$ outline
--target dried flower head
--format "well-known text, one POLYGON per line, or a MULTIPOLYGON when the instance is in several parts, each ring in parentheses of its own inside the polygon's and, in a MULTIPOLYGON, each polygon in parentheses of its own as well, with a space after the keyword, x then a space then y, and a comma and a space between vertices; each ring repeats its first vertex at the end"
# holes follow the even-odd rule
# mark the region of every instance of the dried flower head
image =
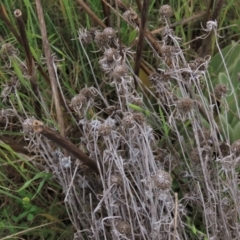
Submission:
POLYGON ((156 174, 153 177, 153 182, 156 188, 158 188, 162 190, 169 190, 171 188, 172 184, 172 178, 169 173, 166 172, 162 170, 158 170, 156 174))
POLYGON ((214 89, 214 93, 216 98, 219 99, 220 99, 225 96, 228 91, 228 89, 227 85, 223 84, 217 84, 214 89))
POLYGON ((219 148, 223 156, 224 157, 228 156, 230 153, 230 147, 226 142, 222 142, 219 144, 219 148))
POLYGON ((231 148, 232 153, 234 153, 236 157, 240 156, 240 140, 236 140, 236 141, 232 143, 231 148))
POLYGON ((165 45, 164 46, 163 45, 161 49, 162 51, 162 55, 167 58, 171 58, 173 55, 178 53, 179 52, 179 48, 175 46, 165 45))
POLYGON ((106 123, 102 124, 101 124, 98 129, 98 132, 100 136, 109 136, 111 133, 112 129, 110 125, 108 124, 104 124, 106 123))
POLYGON ((130 96, 130 100, 129 98, 130 103, 135 105, 138 106, 142 106, 143 104, 143 99, 140 97, 136 97, 130 96))
POLYGON ((159 10, 159 15, 160 13, 161 18, 169 18, 173 16, 173 10, 171 6, 167 5, 162 5, 164 6, 161 6, 159 10))
POLYGON ((102 32, 96 32, 95 34, 94 41, 99 48, 108 47, 110 41, 108 35, 106 33, 102 32))
POLYGON ((155 85, 159 82, 161 82, 159 81, 165 82, 169 81, 170 77, 171 76, 167 73, 163 72, 159 73, 157 72, 153 72, 151 73, 150 73, 149 77, 149 81, 154 85, 155 85))
POLYGON ((176 106, 176 107, 179 112, 179 113, 183 114, 187 114, 188 113, 193 109, 194 103, 192 99, 188 98, 183 98, 179 100, 178 99, 176 106))
POLYGON ((133 119, 139 124, 143 124, 141 123, 145 122, 145 116, 141 113, 133 113, 133 119))
POLYGON ((135 121, 134 117, 132 113, 127 113, 124 117, 121 122, 123 127, 125 128, 129 128, 133 127, 133 126, 135 122, 135 121))
POLYGON ((124 12, 123 14, 123 18, 135 27, 137 27, 137 24, 138 16, 134 10, 130 8, 130 9, 124 12))
POLYGON ((24 134, 34 133, 32 132, 34 132, 34 128, 33 124, 36 119, 33 117, 29 118, 28 118, 23 121, 22 126, 24 134))
POLYGON ((77 112, 81 111, 85 106, 86 108, 87 102, 87 98, 82 94, 78 94, 71 99, 70 108, 71 106, 73 110, 77 112))
POLYGON ((117 109, 116 106, 110 106, 106 108, 105 111, 108 115, 112 115, 115 111, 116 112, 117 109))
POLYGON ((204 58, 198 57, 197 58, 189 62, 189 68, 190 66, 191 70, 196 71, 196 70, 205 71, 208 67, 207 61, 204 58))
POLYGON ((12 56, 16 55, 18 54, 18 50, 10 43, 3 43, 1 47, 0 55, 3 60, 5 60, 12 56))
POLYGON ((115 39, 116 39, 116 32, 112 27, 108 27, 103 30, 104 35, 105 33, 106 35, 111 42, 115 39))
POLYGON ((85 96, 87 100, 92 99, 96 94, 96 90, 95 89, 90 87, 91 88, 84 88, 80 90, 79 94, 85 96))
POLYGON ((213 141, 212 140, 211 134, 210 130, 204 129, 201 129, 197 130, 197 132, 199 134, 195 135, 198 136, 199 144, 200 142, 200 147, 202 147, 206 145, 212 144, 213 141))
POLYGON ((82 43, 82 44, 86 45, 92 43, 93 39, 92 33, 89 31, 85 29, 81 29, 78 31, 78 35, 79 39, 82 43))
POLYGON ((116 220, 116 228, 119 232, 119 233, 123 234, 127 236, 131 235, 131 225, 126 221, 120 220, 116 220))
POLYGON ((18 75, 13 75, 7 83, 2 85, 3 86, 0 97, 3 98, 3 101, 7 101, 6 100, 9 96, 9 95, 13 93, 18 89, 20 88, 20 82, 17 76, 18 75))
POLYGON ((121 175, 117 173, 113 174, 112 174, 110 178, 110 182, 111 186, 112 184, 121 185, 123 184, 123 180, 121 175))
POLYGON ((104 54, 104 58, 105 58, 107 62, 111 63, 117 60, 120 56, 117 49, 113 48, 107 48, 106 50, 105 48, 104 54))
POLYGON ((128 71, 126 66, 124 65, 117 65, 113 70, 111 74, 111 77, 118 82, 122 83, 121 82, 123 77, 124 78, 126 76, 127 76, 128 71))

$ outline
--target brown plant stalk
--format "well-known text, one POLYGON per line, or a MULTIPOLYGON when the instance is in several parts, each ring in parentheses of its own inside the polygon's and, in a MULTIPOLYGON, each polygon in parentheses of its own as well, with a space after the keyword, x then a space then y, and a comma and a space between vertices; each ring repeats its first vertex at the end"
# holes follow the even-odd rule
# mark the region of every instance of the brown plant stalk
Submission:
POLYGON ((41 2, 40 0, 36 0, 36 6, 38 18, 39 20, 40 28, 42 39, 43 46, 47 64, 51 85, 52 92, 57 115, 57 120, 60 128, 60 132, 62 136, 65 136, 65 131, 64 120, 60 102, 60 98, 57 83, 57 81, 54 69, 53 57, 52 57, 50 45, 48 39, 46 27, 41 2))
POLYGON ((97 173, 98 173, 98 168, 96 162, 94 161, 90 158, 77 147, 71 142, 59 134, 54 131, 43 124, 43 122, 36 120, 34 120, 32 126, 35 132, 39 134, 41 134, 50 140, 51 140, 57 144, 62 147, 81 161, 87 166, 91 169, 97 173))

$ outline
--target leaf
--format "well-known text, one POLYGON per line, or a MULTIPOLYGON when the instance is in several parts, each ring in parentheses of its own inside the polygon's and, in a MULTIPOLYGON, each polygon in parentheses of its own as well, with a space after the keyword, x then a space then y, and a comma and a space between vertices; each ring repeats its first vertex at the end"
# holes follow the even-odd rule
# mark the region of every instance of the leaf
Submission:
POLYGON ((32 221, 34 219, 34 215, 31 213, 30 212, 27 216, 27 220, 30 221, 32 221))
MULTIPOLYGON (((36 180, 40 178, 46 178, 46 176, 48 180, 49 178, 51 175, 51 174, 43 172, 41 172, 39 173, 31 179, 29 181, 25 182, 25 184, 18 190, 16 191, 18 192, 23 191, 21 190, 25 189, 30 185, 36 180)), ((39 191, 39 188, 38 189, 39 191)))

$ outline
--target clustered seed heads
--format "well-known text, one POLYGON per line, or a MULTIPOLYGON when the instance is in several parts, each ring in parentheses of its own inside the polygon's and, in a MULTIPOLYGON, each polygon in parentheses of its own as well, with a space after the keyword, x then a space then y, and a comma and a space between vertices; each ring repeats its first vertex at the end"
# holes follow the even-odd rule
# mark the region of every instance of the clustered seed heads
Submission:
POLYGON ((166 172, 162 170, 158 170, 156 174, 153 177, 153 182, 155 187, 160 189, 163 190, 170 190, 170 189, 172 185, 172 178, 169 173, 166 172))
POLYGON ((176 107, 179 112, 179 113, 183 114, 187 114, 188 113, 193 109, 194 103, 192 99, 188 98, 183 98, 179 100, 178 99, 176 106, 176 107))
POLYGON ((217 99, 220 99, 226 95, 228 91, 228 89, 227 85, 223 84, 217 84, 214 89, 214 94, 217 99))

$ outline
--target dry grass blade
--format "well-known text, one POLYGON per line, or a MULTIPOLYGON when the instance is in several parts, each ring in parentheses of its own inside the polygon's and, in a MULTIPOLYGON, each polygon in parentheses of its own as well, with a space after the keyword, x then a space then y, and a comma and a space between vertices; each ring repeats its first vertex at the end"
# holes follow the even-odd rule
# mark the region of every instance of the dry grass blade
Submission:
POLYGON ((61 108, 60 104, 60 100, 55 73, 53 64, 53 60, 50 47, 48 40, 46 27, 42 8, 40 0, 36 0, 36 4, 37 12, 39 20, 41 33, 43 46, 47 63, 48 70, 50 78, 52 91, 56 110, 58 123, 60 128, 60 132, 62 136, 65 136, 65 131, 63 114, 61 108))

